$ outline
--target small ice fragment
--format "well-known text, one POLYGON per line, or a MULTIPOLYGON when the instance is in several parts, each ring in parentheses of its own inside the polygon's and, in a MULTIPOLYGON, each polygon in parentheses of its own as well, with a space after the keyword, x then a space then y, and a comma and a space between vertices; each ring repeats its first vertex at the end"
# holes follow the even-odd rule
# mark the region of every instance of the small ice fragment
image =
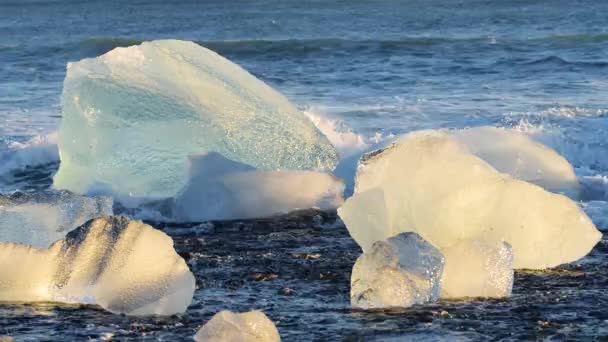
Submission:
POLYGON ((280 342, 280 335, 275 325, 262 311, 252 311, 244 313, 235 313, 228 311, 221 311, 213 316, 194 336, 194 341, 200 342, 280 342))
POLYGON ((440 280, 444 263, 444 258, 438 250, 415 233, 402 233, 383 241, 375 242, 369 251, 360 256, 353 267, 351 278, 351 305, 356 308, 368 309, 396 307, 408 307, 413 305, 436 301, 439 297, 440 291, 440 280))
POLYGON ((512 266, 513 256, 511 247, 508 243, 502 242, 489 244, 481 241, 465 240, 441 250, 445 258, 445 263, 441 283, 441 298, 486 297, 502 298, 511 296, 514 274, 512 266))

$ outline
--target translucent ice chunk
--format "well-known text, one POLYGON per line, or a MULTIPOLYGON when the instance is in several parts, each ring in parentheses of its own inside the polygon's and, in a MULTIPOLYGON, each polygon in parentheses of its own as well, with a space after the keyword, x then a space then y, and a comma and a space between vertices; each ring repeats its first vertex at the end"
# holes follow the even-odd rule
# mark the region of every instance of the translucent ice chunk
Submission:
POLYGON ((37 249, 26 245, 10 243, 0 243, 0 301, 36 302, 49 301, 72 303, 96 304, 111 312, 132 315, 168 315, 184 312, 191 302, 195 285, 194 278, 183 259, 174 251, 172 239, 164 233, 138 221, 131 221, 124 217, 103 217, 88 222, 67 234, 65 239, 57 241, 47 249, 37 249))
POLYGON ((548 192, 537 186, 500 173, 486 162, 472 154, 468 148, 448 134, 438 131, 423 131, 410 134, 384 149, 369 153, 362 157, 357 172, 355 194, 337 211, 354 238, 366 252, 374 242, 404 231, 417 232, 425 239, 442 250, 461 240, 478 240, 497 243, 505 241, 512 245, 514 257, 513 267, 542 269, 577 260, 587 254, 600 239, 601 235, 589 218, 574 202, 565 196, 548 192))
POLYGON ((441 250, 445 258, 445 263, 441 283, 441 298, 481 297, 510 297, 512 288, 514 275, 512 266, 513 256, 511 247, 508 243, 502 242, 490 244, 479 241, 465 240, 441 250))
POLYGON ((187 155, 216 151, 231 160, 247 164, 261 170, 293 169, 304 170, 332 170, 337 162, 337 153, 325 136, 283 96, 235 64, 213 52, 192 42, 172 40, 160 40, 124 48, 117 48, 99 57, 68 64, 62 99, 63 114, 58 136, 61 165, 54 179, 54 187, 84 193, 100 187, 118 196, 157 198, 174 196, 185 184, 187 177, 187 155))
POLYGON ((0 241, 28 244, 36 247, 45 248, 55 241, 62 238, 71 230, 91 219, 101 216, 112 215, 113 199, 106 197, 87 197, 74 194, 67 191, 40 191, 38 192, 17 192, 6 195, 0 195, 0 241))
POLYGON ((366 309, 396 307, 407 307, 417 304, 436 301, 439 297, 440 281, 444 263, 444 258, 438 250, 415 233, 402 233, 386 240, 375 242, 369 251, 360 256, 353 267, 351 278, 351 303, 353 307, 366 309))
POLYGON ((259 171, 247 165, 228 160, 215 152, 190 158, 190 175, 188 183, 175 199, 175 218, 179 221, 196 221, 238 219, 266 217, 289 212, 298 209, 318 208, 323 209, 335 209, 343 203, 344 184, 332 175, 314 171, 287 170, 279 171, 259 171))
POLYGON ((244 313, 235 313, 228 311, 222 311, 218 313, 198 331, 194 338, 198 342, 280 342, 279 332, 273 322, 261 311, 252 311, 244 313))

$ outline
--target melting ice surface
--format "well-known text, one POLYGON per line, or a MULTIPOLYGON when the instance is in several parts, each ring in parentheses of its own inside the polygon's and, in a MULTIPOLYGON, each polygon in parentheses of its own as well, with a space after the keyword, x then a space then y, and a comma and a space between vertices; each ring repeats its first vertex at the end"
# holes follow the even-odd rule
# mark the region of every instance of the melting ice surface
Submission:
POLYGON ((511 246, 505 242, 486 243, 475 240, 464 240, 440 250, 445 258, 445 263, 441 283, 441 298, 483 297, 510 297, 514 279, 514 274, 512 266, 513 256, 511 246))
POLYGON ((198 342, 247 342, 251 341, 262 342, 279 342, 281 339, 278 331, 274 323, 261 311, 253 311, 242 313, 236 313, 228 311, 221 311, 213 316, 211 320, 204 325, 195 335, 194 340, 198 342))
POLYGON ((353 307, 366 309, 396 307, 408 307, 413 305, 436 301, 439 297, 440 291, 440 281, 444 264, 444 257, 435 247, 423 239, 418 234, 409 232, 396 235, 384 241, 378 241, 373 244, 370 251, 366 252, 358 258, 353 268, 351 276, 351 303, 353 307))
POLYGON ((96 304, 111 312, 132 315, 168 315, 184 312, 191 302, 195 286, 194 278, 184 260, 174 251, 172 239, 164 233, 138 221, 131 221, 124 217, 104 217, 89 221, 46 249, 38 249, 27 245, 4 242, 0 243, 0 301, 36 302, 41 301, 92 304, 96 304))
POLYGON ((304 170, 332 170, 337 162, 337 152, 325 136, 283 96, 235 64, 213 52, 192 42, 172 40, 160 40, 124 48, 117 48, 99 57, 68 64, 62 99, 63 115, 58 135, 58 142, 61 164, 54 180, 54 187, 81 193, 99 191, 112 193, 119 197, 139 197, 156 198, 173 196, 185 185, 187 177, 187 159, 189 155, 210 152, 216 152, 231 160, 263 170, 291 169, 304 170))
POLYGON ((237 219, 266 217, 295 210, 315 207, 321 209, 335 209, 343 203, 343 183, 333 175, 314 171, 296 170, 261 171, 247 165, 228 160, 216 152, 203 155, 190 157, 190 173, 188 183, 175 199, 174 218, 179 221, 196 221, 237 219))
POLYGON ((113 200, 108 197, 88 197, 77 195, 67 191, 40 191, 38 192, 17 192, 10 194, 0 195, 0 241, 28 244, 36 247, 45 248, 55 241, 61 239, 71 230, 94 218, 101 216, 112 215, 113 200))
POLYGON ((365 251, 369 251, 373 243, 387 238, 403 231, 414 231, 442 250, 462 240, 472 239, 492 243, 506 241, 512 246, 514 256, 513 267, 542 269, 573 261, 585 256, 602 237, 589 218, 574 202, 565 196, 549 192, 536 185, 500 173, 488 163, 473 154, 469 148, 447 133, 440 131, 412 132, 384 149, 369 153, 361 159, 356 178, 356 194, 347 200, 339 210, 339 214, 353 237, 365 251))

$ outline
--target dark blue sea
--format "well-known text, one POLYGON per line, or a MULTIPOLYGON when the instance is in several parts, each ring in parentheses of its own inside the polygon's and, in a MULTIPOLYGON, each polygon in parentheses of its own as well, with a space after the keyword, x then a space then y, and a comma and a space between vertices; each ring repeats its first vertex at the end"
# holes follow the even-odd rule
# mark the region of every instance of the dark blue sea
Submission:
MULTIPOLYGON (((0 176, 2 191, 49 188, 58 162, 44 152, 19 155, 21 147, 49 140, 61 120, 60 100, 67 62, 98 56, 116 47, 134 45, 146 40, 172 38, 194 41, 230 59, 277 89, 303 110, 326 117, 368 139, 389 136, 426 128, 459 128, 486 125, 518 129, 561 153, 574 167, 581 182, 592 182, 597 188, 581 204, 601 231, 608 230, 608 1, 574 0, 483 0, 350 0, 162 1, 0 0, 0 176)), ((276 323, 284 341, 337 340, 359 341, 492 340, 608 340, 608 242, 604 238, 584 260, 549 271, 517 271, 512 297, 504 300, 466 300, 445 302, 399 310, 368 312, 351 310, 349 300, 350 269, 361 251, 332 214, 305 214, 295 218, 216 223, 213 229, 158 225, 175 239, 176 248, 188 261, 198 281, 193 306, 183 315, 166 318, 134 318, 109 314, 94 306, 14 303, 0 305, 0 335, 11 335, 19 341, 60 340, 188 340, 216 311, 261 309, 276 323)))

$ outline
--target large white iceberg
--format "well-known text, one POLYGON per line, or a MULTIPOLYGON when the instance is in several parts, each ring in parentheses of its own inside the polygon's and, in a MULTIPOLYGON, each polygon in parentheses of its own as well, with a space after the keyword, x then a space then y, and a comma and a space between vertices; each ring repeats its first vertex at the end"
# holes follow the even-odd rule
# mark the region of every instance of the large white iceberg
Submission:
POLYGON ((502 298, 511 296, 514 277, 512 265, 513 257, 511 246, 505 242, 490 244, 479 241, 466 240, 457 243, 441 250, 445 259, 445 263, 441 283, 441 298, 486 297, 502 298))
POLYGON ((54 243, 47 249, 38 249, 27 245, 11 243, 0 243, 0 301, 23 302, 37 302, 46 301, 72 303, 96 304, 111 312, 132 315, 169 315, 184 312, 191 302, 195 286, 194 278, 184 260, 174 251, 172 239, 164 233, 138 221, 131 221, 124 217, 104 217, 90 221, 69 233, 65 238, 54 243))
POLYGON ((317 208, 326 210, 338 208, 343 202, 344 185, 339 179, 330 174, 313 171, 297 170, 259 171, 247 165, 228 160, 217 153, 190 157, 190 174, 188 184, 175 198, 174 219, 181 221, 197 221, 239 219, 266 217, 286 213, 298 209, 317 208))
POLYGON ((416 232, 441 250, 450 246, 461 240, 477 240, 489 243, 507 242, 512 246, 514 255, 513 268, 542 269, 577 260, 586 255, 601 238, 601 234, 577 204, 565 196, 549 192, 536 185, 500 173, 489 164, 473 154, 468 147, 447 133, 440 131, 423 131, 411 133, 382 150, 371 152, 362 157, 357 172, 354 196, 348 199, 338 212, 353 237, 365 251, 369 251, 373 243, 402 232, 411 231, 416 232))
POLYGON ((198 342, 279 342, 281 339, 278 331, 274 323, 261 311, 253 311, 242 313, 235 313, 228 311, 221 311, 213 316, 211 320, 201 327, 194 337, 194 340, 198 342))
POLYGON ((187 159, 189 155, 216 151, 228 159, 263 170, 291 169, 304 170, 332 170, 337 162, 337 152, 325 136, 284 97, 237 65, 211 51, 192 42, 172 40, 159 40, 124 48, 117 48, 99 57, 68 64, 62 99, 62 120, 58 134, 58 143, 61 163, 54 180, 54 187, 79 193, 108 192, 118 197, 139 197, 150 198, 173 197, 185 184, 188 176, 187 159))
POLYGON ((378 241, 373 244, 370 250, 359 257, 353 267, 351 277, 351 305, 356 308, 368 309, 398 307, 408 307, 413 305, 436 301, 440 294, 440 281, 444 264, 444 259, 441 253, 432 245, 415 233, 402 233, 383 241, 378 241))
POLYGON ((17 192, 10 194, 0 195, 0 241, 28 244, 36 247, 45 248, 55 241, 61 239, 71 230, 96 217, 112 215, 113 200, 108 197, 87 197, 74 194, 67 191, 40 191, 36 192, 17 192))

